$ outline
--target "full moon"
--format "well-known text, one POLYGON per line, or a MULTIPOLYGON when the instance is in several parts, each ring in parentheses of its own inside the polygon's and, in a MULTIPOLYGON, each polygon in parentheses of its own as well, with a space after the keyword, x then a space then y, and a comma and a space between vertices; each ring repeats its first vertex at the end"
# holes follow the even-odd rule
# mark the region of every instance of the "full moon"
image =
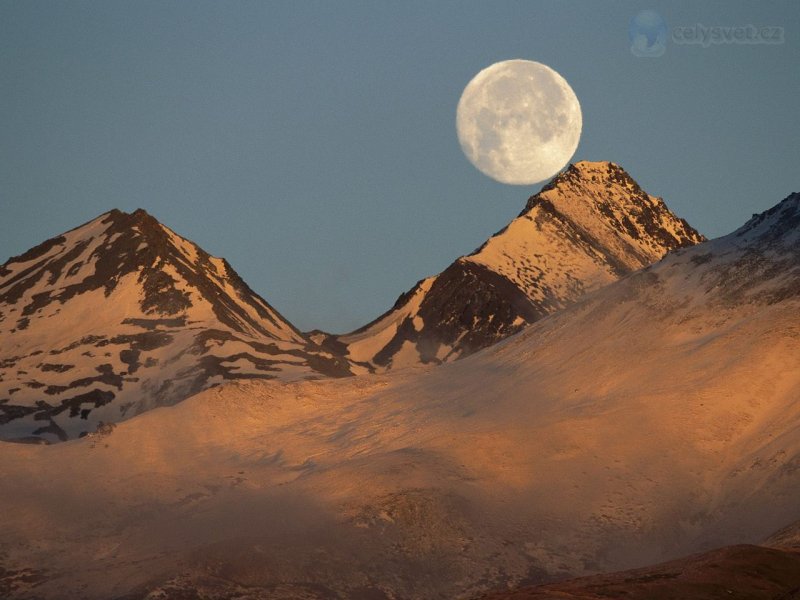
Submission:
POLYGON ((582 116, 579 102, 572 88, 560 74, 544 64, 527 60, 510 60, 496 63, 480 71, 465 88, 458 104, 456 122, 459 141, 465 155, 476 168, 493 179, 508 184, 523 185, 538 182, 550 178, 566 165, 576 150, 582 129, 582 116))

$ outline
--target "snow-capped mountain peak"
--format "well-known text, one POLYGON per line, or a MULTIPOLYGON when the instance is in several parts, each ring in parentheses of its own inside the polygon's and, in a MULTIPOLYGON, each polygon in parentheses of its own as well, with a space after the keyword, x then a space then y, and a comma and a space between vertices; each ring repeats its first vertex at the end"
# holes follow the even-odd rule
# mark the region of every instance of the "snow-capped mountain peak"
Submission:
POLYGON ((379 370, 423 363, 437 363, 462 357, 521 330, 526 325, 571 303, 588 291, 596 289, 663 257, 668 251, 702 242, 704 238, 684 221, 672 214, 661 199, 647 194, 620 166, 609 162, 575 162, 529 199, 520 215, 471 254, 458 259, 441 274, 426 279, 400 298, 392 310, 351 334, 324 338, 346 348, 351 359, 379 370))
POLYGON ((142 293, 138 300, 139 308, 145 315, 172 316, 191 308, 193 297, 207 301, 216 318, 236 332, 302 342, 303 336, 277 315, 269 305, 252 292, 224 259, 212 257, 192 242, 176 234, 142 209, 128 214, 115 209, 79 227, 43 243, 22 255, 9 260, 1 270, 0 302, 8 303, 27 298, 20 314, 27 316, 35 312, 47 314, 47 306, 55 307, 78 295, 101 289, 107 298, 130 276, 134 275, 142 293))
POLYGON ((0 333, 4 341, 0 354, 0 435, 4 438, 51 434, 61 440, 93 429, 99 421, 116 421, 151 407, 178 402, 197 391, 231 378, 296 378, 350 374, 348 363, 316 346, 251 289, 224 259, 213 257, 192 242, 180 236, 141 209, 129 214, 114 209, 79 227, 47 241, 0 266, 0 333))
POLYGON ((474 253, 466 258, 485 265, 514 281, 532 297, 537 298, 572 296, 567 287, 595 287, 611 281, 610 277, 620 276, 648 265, 662 257, 666 252, 702 241, 703 237, 668 209, 662 199, 649 195, 618 165, 608 162, 584 162, 571 165, 528 201, 525 209, 508 227, 491 238, 474 253), (524 258, 531 255, 549 263, 545 266, 524 265, 524 258), (561 291, 541 290, 543 278, 551 280, 561 291), (579 260, 560 264, 554 258, 561 256, 567 259, 570 255, 579 260), (579 246, 581 256, 575 256, 574 248, 579 246))

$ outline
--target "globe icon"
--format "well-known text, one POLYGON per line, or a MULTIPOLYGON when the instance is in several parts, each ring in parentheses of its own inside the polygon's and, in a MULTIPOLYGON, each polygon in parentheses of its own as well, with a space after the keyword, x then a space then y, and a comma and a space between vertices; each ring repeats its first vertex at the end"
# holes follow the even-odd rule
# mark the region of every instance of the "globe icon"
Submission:
POLYGON ((631 52, 636 56, 643 57, 658 57, 663 55, 666 49, 667 33, 667 26, 660 14, 651 10, 643 10, 631 19, 628 31, 631 52))

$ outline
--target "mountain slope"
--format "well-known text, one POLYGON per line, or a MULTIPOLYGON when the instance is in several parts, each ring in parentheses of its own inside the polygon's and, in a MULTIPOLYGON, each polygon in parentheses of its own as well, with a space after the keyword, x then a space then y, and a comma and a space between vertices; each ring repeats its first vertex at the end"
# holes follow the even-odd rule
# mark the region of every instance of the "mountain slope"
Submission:
POLYGON ((376 370, 425 363, 449 362, 491 345, 544 316, 566 306, 591 291, 658 260, 669 251, 703 241, 702 236, 671 213, 661 199, 646 194, 621 167, 609 162, 579 162, 571 166, 530 199, 522 213, 471 255, 459 258, 441 274, 420 281, 413 289, 400 297, 391 310, 357 331, 336 337, 313 331, 314 339, 376 370))
POLYGON ((766 548, 753 545, 737 545, 641 569, 594 576, 558 583, 495 593, 485 596, 485 600, 597 600, 609 598, 624 598, 628 600, 672 600, 676 599, 713 600, 724 598, 735 600, 792 600, 800 597, 800 550, 766 548))
POLYGON ((0 511, 4 515, 0 559, 17 584, 9 598, 59 598, 76 589, 86 598, 204 597, 209 598, 469 598, 508 586, 519 587, 654 564, 723 546, 758 543, 781 526, 800 519, 800 293, 800 195, 793 195, 729 236, 671 253, 657 264, 610 285, 481 353, 429 370, 411 369, 373 376, 298 382, 238 381, 203 392, 174 407, 157 409, 87 438, 56 446, 0 444, 0 511))
POLYGON ((212 257, 191 242, 175 234, 141 209, 130 215, 114 210, 5 262, 0 268, 0 435, 3 439, 34 437, 63 440, 95 429, 100 421, 114 422, 152 407, 174 403, 198 391, 228 379, 256 377, 296 378, 349 373, 346 363, 317 348, 245 284, 225 260, 212 257))

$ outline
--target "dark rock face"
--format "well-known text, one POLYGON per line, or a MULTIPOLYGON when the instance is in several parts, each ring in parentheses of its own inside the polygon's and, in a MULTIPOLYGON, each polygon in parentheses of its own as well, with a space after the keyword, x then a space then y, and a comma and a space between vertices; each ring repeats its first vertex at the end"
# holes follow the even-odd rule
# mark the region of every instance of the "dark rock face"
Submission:
POLYGON ((349 362, 316 345, 292 326, 273 307, 252 291, 224 259, 214 258, 194 244, 171 231, 141 209, 129 215, 115 209, 82 226, 50 240, 0 266, 0 408, 0 439, 31 439, 64 440, 94 429, 100 420, 110 423, 156 406, 172 404, 210 386, 232 379, 343 376, 351 374, 349 362))
POLYGON ((404 342, 412 342, 417 346, 423 363, 436 363, 449 358, 449 353, 442 359, 436 358, 441 346, 458 347, 463 354, 468 354, 492 344, 522 329, 525 323, 534 321, 547 313, 541 306, 537 306, 512 282, 483 265, 462 261, 456 261, 436 278, 429 293, 423 299, 416 314, 421 318, 424 324, 421 330, 417 331, 414 326, 412 317, 406 317, 399 326, 397 335, 373 358, 376 365, 387 367, 404 342))
POLYGON ((657 261, 668 252, 701 242, 705 239, 683 220, 675 217, 661 200, 648 195, 623 169, 612 163, 578 163, 565 170, 529 200, 520 215, 471 254, 457 260, 440 275, 421 281, 398 299, 393 308, 359 330, 339 336, 315 332, 317 341, 346 355, 354 362, 374 370, 454 360, 489 346, 517 332, 529 324, 572 303, 586 293, 657 261))

